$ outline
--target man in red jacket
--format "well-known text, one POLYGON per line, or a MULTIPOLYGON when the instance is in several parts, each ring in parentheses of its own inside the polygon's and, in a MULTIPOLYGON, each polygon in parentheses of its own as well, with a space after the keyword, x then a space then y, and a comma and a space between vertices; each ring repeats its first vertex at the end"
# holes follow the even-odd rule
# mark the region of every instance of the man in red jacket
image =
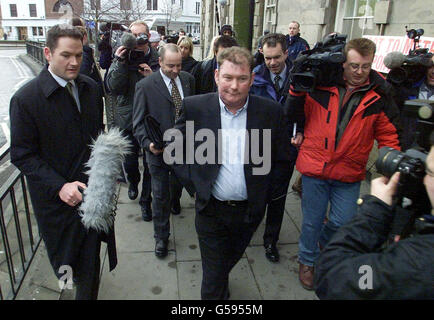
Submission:
POLYGON ((356 213, 361 181, 365 179, 365 168, 375 139, 378 143, 378 147, 388 146, 400 150, 398 124, 399 111, 388 93, 390 89, 384 79, 376 72, 371 69, 376 47, 374 42, 361 38, 349 41, 343 50, 347 60, 343 63, 343 78, 336 80, 336 85, 332 87, 316 87, 312 93, 290 91, 290 95, 287 101, 289 112, 294 115, 294 121, 300 124, 304 123, 304 139, 301 145, 296 165, 298 171, 302 173, 303 194, 302 201, 303 222, 299 243, 299 279, 304 288, 311 290, 313 286, 314 264, 319 255, 320 248, 324 247, 339 227, 349 222, 356 213), (323 223, 330 204, 327 224, 323 223))

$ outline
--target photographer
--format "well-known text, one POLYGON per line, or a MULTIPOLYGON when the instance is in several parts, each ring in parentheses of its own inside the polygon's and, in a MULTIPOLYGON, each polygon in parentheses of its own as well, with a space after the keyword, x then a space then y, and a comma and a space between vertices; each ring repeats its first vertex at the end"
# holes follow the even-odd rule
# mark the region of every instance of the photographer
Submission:
MULTIPOLYGON (((132 132, 133 128, 132 116, 133 112, 133 103, 136 83, 153 72, 159 70, 158 56, 158 52, 149 45, 149 29, 146 23, 142 21, 135 21, 130 26, 131 34, 125 32, 121 39, 122 45, 115 51, 115 58, 108 72, 107 79, 107 84, 111 92, 117 95, 117 99, 115 111, 115 124, 122 129, 129 138, 133 145, 132 153, 126 156, 124 167, 129 185, 128 195, 131 200, 137 199, 138 193, 138 184, 140 181, 140 174, 138 162, 140 147, 132 132)), ((144 173, 143 171, 142 191, 139 203, 140 203, 142 212, 142 218, 146 221, 150 221, 152 216, 151 209, 151 179, 145 157, 143 157, 144 173)))
MULTIPOLYGON (((343 64, 332 63, 333 68, 340 72, 331 78, 330 72, 322 72, 325 76, 326 82, 315 79, 316 86, 304 91, 294 91, 300 86, 294 80, 301 79, 292 74, 293 81, 286 104, 292 122, 298 124, 297 131, 301 133, 304 122, 304 139, 301 145, 296 163, 297 170, 302 174, 302 205, 303 219, 299 244, 299 280, 305 289, 312 290, 313 286, 314 267, 321 248, 325 246, 334 233, 343 225, 350 221, 355 214, 357 208, 356 201, 359 196, 360 184, 365 177, 367 161, 375 139, 380 147, 387 146, 400 150, 397 120, 400 113, 388 93, 389 89, 385 80, 371 68, 376 48, 371 40, 364 38, 349 40, 342 52, 335 52, 333 56, 328 58, 331 62, 345 60, 343 64), (323 223, 330 203, 328 222, 323 223)), ((312 72, 318 79, 320 72, 312 72)), ((295 71, 298 63, 297 59, 294 66, 295 71)))
MULTIPOLYGON (((423 234, 417 234, 412 237, 397 241, 382 250, 382 246, 387 239, 392 227, 392 221, 395 214, 392 208, 393 198, 396 192, 401 173, 397 172, 389 179, 383 176, 372 181, 371 188, 371 195, 367 195, 357 201, 360 205, 358 213, 350 223, 344 226, 337 232, 321 254, 316 265, 315 278, 316 293, 320 299, 434 299, 434 233, 433 225, 434 221, 433 210, 422 218, 431 224, 431 232, 423 234)), ((431 149, 426 159, 426 174, 423 180, 432 208, 434 206, 434 145, 431 149)), ((434 144, 433 134, 430 143, 434 144)))

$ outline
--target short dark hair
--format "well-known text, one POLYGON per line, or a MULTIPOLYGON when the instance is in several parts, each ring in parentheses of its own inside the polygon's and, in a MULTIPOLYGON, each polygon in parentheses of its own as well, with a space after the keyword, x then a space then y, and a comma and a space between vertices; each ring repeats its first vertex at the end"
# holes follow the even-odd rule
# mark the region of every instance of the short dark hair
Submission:
POLYGON ((344 50, 345 56, 347 56, 349 51, 353 49, 358 52, 361 56, 366 57, 370 55, 374 56, 376 51, 376 47, 375 43, 371 40, 366 38, 355 38, 357 39, 353 39, 346 44, 344 50))
POLYGON ((216 53, 219 47, 228 48, 235 46, 239 46, 238 43, 233 37, 225 35, 221 35, 214 43, 214 45, 213 49, 214 53, 216 53))
POLYGON ((220 29, 222 36, 223 34, 223 32, 226 31, 230 31, 232 35, 233 32, 232 27, 231 25, 224 25, 221 27, 221 31, 220 29))
POLYGON ((285 35, 284 35, 280 33, 270 33, 272 34, 268 34, 263 37, 261 43, 262 48, 263 48, 265 44, 269 47, 276 47, 278 43, 279 45, 280 43, 283 52, 285 52, 287 49, 287 44, 286 40, 285 35))
POLYGON ((222 65, 224 61, 228 61, 234 63, 232 64, 241 65, 247 62, 251 72, 253 69, 253 57, 251 53, 245 48, 243 48, 236 46, 232 46, 234 47, 226 48, 219 53, 217 57, 217 62, 220 67, 222 65))
POLYGON ((85 23, 83 19, 78 17, 75 17, 70 20, 70 24, 73 26, 83 26, 84 28, 85 24, 85 23))
POLYGON ((83 40, 83 36, 82 34, 77 28, 67 24, 59 24, 54 26, 47 32, 46 45, 52 52, 55 50, 58 44, 58 39, 62 37, 68 37, 79 40, 82 42, 83 40))

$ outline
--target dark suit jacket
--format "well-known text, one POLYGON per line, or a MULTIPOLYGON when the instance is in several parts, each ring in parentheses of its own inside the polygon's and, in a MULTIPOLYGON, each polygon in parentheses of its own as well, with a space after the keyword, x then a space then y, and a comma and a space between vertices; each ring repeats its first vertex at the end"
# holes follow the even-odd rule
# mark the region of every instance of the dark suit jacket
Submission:
MULTIPOLYGON (((163 133, 174 126, 175 122, 175 106, 173 103, 171 95, 159 71, 157 71, 137 83, 135 92, 133 108, 133 133, 142 148, 145 148, 147 157, 148 163, 159 166, 163 163, 163 159, 162 155, 155 156, 149 149, 151 141, 146 130, 144 120, 145 115, 149 114, 157 120, 160 124, 160 128, 163 133)), ((193 76, 187 72, 181 71, 179 75, 183 91, 184 98, 194 94, 195 85, 193 76)))
POLYGON ((102 98, 95 82, 87 76, 79 75, 76 81, 79 93, 81 108, 79 112, 74 100, 65 89, 60 86, 45 67, 38 76, 26 84, 15 93, 10 102, 11 144, 10 153, 12 162, 27 178, 29 191, 41 235, 44 240, 51 263, 56 273, 61 265, 70 265, 74 271, 81 250, 86 250, 81 246, 88 232, 82 224, 76 207, 70 207, 61 200, 58 193, 64 184, 68 182, 79 181, 87 183, 88 177, 85 173, 85 164, 91 155, 89 146, 103 129, 103 115, 102 98))
MULTIPOLYGON (((250 94, 247 110, 247 119, 246 128, 249 132, 249 150, 252 150, 252 138, 251 129, 259 129, 259 155, 264 155, 263 129, 271 129, 271 169, 269 173, 264 175, 253 175, 253 168, 261 168, 263 164, 253 164, 251 154, 249 158, 249 163, 244 164, 244 170, 246 182, 249 206, 246 221, 252 222, 263 217, 270 189, 272 183, 271 178, 276 166, 280 163, 289 163, 289 154, 288 150, 290 142, 288 134, 288 125, 281 105, 271 100, 250 94)), ((181 117, 176 123, 175 128, 183 132, 185 138, 186 121, 194 121, 194 133, 205 128, 212 130, 216 138, 221 127, 220 105, 217 92, 195 96, 184 99, 181 117)), ((196 211, 199 212, 204 209, 210 200, 212 187, 219 173, 220 164, 216 163, 197 164, 197 163, 187 165, 188 175, 185 171, 185 166, 174 167, 178 177, 184 185, 193 185, 196 193, 196 211)), ((195 141, 195 151, 202 141, 195 141)), ((216 142, 215 154, 218 155, 218 147, 216 142)))

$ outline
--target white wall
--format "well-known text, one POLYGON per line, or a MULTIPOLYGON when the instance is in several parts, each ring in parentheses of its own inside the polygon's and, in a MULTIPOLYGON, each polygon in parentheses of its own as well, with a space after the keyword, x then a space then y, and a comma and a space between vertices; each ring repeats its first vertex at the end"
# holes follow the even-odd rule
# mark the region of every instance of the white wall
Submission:
POLYGON ((45 9, 44 0, 0 0, 1 6, 2 15, 2 19, 12 19, 16 20, 23 19, 30 19, 32 20, 45 19, 45 9), (29 4, 36 4, 37 17, 30 17, 29 4), (17 8, 17 17, 10 17, 10 4, 16 4, 17 8))
POLYGON ((19 33, 18 32, 18 27, 25 28, 27 29, 27 33, 28 39, 36 41, 45 39, 46 27, 51 25, 50 22, 45 20, 45 7, 44 0, 0 0, 2 16, 2 27, 5 32, 9 33, 8 40, 18 40, 19 33), (17 8, 17 17, 11 17, 10 13, 10 4, 16 4, 17 8), (29 4, 36 4, 36 17, 30 17, 29 4), (38 29, 36 29, 37 35, 33 36, 33 27, 42 27, 43 34, 39 35, 38 29))

